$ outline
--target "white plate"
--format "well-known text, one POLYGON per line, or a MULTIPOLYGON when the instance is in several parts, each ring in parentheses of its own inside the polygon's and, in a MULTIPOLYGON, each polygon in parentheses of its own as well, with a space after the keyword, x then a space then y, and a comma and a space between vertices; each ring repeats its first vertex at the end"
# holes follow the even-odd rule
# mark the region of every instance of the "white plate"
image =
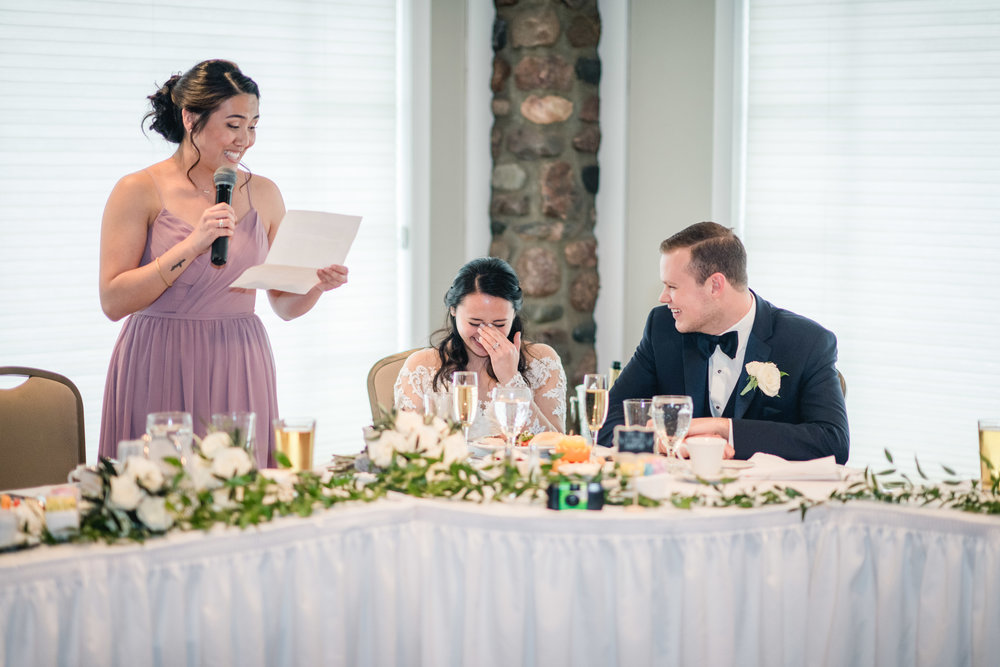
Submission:
POLYGON ((753 462, 742 460, 731 459, 722 461, 722 469, 739 470, 750 468, 754 466, 753 462))

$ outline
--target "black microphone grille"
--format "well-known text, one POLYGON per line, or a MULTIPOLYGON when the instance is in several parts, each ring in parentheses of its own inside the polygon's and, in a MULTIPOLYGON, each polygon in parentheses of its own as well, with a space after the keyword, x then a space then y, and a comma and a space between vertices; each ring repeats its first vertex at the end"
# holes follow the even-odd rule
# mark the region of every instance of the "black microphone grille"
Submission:
POLYGON ((213 181, 215 186, 226 185, 231 188, 235 186, 237 181, 237 177, 236 170, 227 166, 221 166, 214 172, 213 181))

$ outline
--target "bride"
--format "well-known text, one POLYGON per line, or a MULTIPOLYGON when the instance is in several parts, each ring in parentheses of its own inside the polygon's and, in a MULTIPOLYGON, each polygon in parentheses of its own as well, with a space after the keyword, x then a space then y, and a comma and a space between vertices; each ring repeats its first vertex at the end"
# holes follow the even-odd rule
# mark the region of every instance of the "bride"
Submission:
POLYGON ((444 299, 449 310, 447 326, 435 334, 445 336, 436 346, 419 350, 408 357, 397 378, 394 387, 394 402, 397 409, 423 411, 424 395, 429 392, 450 390, 452 372, 473 370, 478 376, 480 406, 468 436, 473 439, 498 433, 500 428, 491 422, 488 410, 492 390, 496 387, 529 387, 533 392, 532 411, 527 428, 533 433, 544 431, 564 431, 566 408, 566 377, 558 354, 548 345, 522 341, 522 322, 519 314, 523 301, 522 291, 516 274, 507 262, 494 256, 470 261, 460 269, 444 299))

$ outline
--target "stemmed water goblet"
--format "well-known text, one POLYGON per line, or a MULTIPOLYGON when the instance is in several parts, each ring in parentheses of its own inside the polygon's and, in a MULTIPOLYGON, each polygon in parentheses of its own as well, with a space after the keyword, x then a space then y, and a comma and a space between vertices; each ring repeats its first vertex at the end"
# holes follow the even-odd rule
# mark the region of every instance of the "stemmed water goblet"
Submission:
POLYGON ((469 430, 472 423, 475 419, 478 408, 478 376, 477 372, 457 371, 452 374, 452 389, 453 405, 456 421, 461 423, 467 446, 469 442, 469 430))
POLYGON ((496 387, 492 393, 492 410, 505 438, 505 454, 508 462, 513 461, 513 452, 515 441, 528 421, 531 411, 532 391, 526 387, 496 387))
POLYGON ((666 449, 665 453, 668 459, 677 459, 677 445, 686 435, 690 427, 693 410, 693 403, 690 396, 670 395, 653 396, 652 413, 654 426, 658 439, 666 449))
POLYGON ((584 409, 588 427, 591 434, 591 445, 597 445, 598 433, 606 420, 608 409, 608 389, 606 376, 599 374, 586 374, 583 379, 584 399, 584 409))

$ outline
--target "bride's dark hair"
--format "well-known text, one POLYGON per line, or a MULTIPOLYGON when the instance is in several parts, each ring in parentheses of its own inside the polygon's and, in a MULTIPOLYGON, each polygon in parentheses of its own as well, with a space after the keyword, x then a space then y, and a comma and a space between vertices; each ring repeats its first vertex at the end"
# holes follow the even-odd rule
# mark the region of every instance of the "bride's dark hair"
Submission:
MULTIPOLYGON (((514 335, 523 330, 520 313, 523 303, 523 295, 517 275, 509 264, 501 258, 487 257, 472 260, 461 267, 444 299, 447 310, 446 326, 434 334, 443 335, 443 339, 435 345, 441 364, 431 383, 435 389, 443 389, 450 380, 452 372, 466 369, 469 361, 468 352, 457 328, 456 317, 450 313, 469 294, 479 293, 503 299, 511 304, 515 313, 508 339, 513 341, 514 335)), ((522 338, 517 371, 524 373, 527 367, 526 354, 527 343, 522 338)), ((487 361, 487 373, 493 380, 497 380, 491 362, 487 361)))

